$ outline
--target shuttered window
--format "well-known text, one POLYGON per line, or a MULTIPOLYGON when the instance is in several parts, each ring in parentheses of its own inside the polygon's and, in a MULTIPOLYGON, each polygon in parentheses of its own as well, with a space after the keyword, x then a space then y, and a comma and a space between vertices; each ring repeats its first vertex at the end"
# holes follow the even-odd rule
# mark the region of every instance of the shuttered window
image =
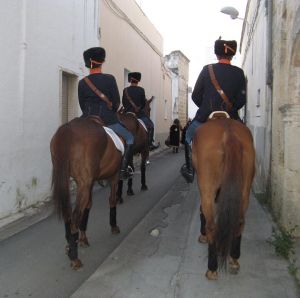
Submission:
POLYGON ((76 75, 69 73, 65 71, 61 71, 61 120, 62 124, 67 122, 78 116, 78 99, 77 90, 78 78, 76 75))

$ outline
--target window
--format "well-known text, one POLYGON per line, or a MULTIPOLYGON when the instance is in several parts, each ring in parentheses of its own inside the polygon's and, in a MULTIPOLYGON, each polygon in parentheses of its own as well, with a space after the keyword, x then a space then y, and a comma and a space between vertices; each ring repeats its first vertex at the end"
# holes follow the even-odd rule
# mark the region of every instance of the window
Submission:
POLYGON ((77 92, 78 78, 76 75, 69 73, 65 71, 61 71, 61 110, 60 108, 61 114, 61 124, 65 123, 78 116, 78 97, 77 92))
POLYGON ((130 85, 128 81, 128 74, 131 72, 129 70, 125 68, 124 71, 124 88, 125 88, 130 85))

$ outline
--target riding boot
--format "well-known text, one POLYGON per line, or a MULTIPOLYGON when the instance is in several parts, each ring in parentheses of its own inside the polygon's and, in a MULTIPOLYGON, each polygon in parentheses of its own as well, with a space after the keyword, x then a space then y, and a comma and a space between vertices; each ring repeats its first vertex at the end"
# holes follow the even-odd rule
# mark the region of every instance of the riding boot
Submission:
POLYGON ((191 148, 189 144, 185 143, 185 159, 186 163, 181 167, 181 172, 182 176, 186 179, 187 183, 192 183, 194 179, 194 170, 192 164, 192 153, 191 148))
POLYGON ((152 151, 158 148, 159 146, 160 145, 155 145, 154 142, 153 138, 154 136, 154 129, 153 127, 149 127, 148 130, 148 138, 149 150, 152 151))
POLYGON ((129 178, 132 176, 133 172, 133 170, 129 167, 128 166, 130 160, 132 160, 133 154, 133 145, 125 145, 123 158, 122 161, 120 173, 120 180, 124 180, 129 178))

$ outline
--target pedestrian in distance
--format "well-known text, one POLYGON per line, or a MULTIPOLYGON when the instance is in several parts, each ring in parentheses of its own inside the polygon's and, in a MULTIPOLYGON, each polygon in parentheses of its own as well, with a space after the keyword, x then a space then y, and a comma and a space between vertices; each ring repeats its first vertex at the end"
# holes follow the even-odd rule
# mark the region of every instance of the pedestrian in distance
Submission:
POLYGON ((192 95, 192 99, 198 108, 196 115, 189 126, 186 132, 185 143, 185 163, 181 169, 181 173, 188 183, 193 183, 194 171, 191 158, 191 149, 190 145, 192 141, 196 129, 206 121, 211 113, 215 111, 224 111, 228 113, 231 118, 241 121, 238 112, 246 103, 246 82, 244 73, 242 69, 236 66, 231 65, 231 61, 236 52, 237 46, 237 42, 233 40, 229 41, 219 39, 215 41, 214 50, 218 60, 218 63, 207 65, 203 67, 196 82, 192 95))
POLYGON ((86 50, 83 54, 85 65, 89 70, 89 75, 79 81, 78 88, 78 92, 79 104, 82 111, 82 117, 86 117, 92 115, 100 117, 105 126, 111 128, 114 132, 122 137, 125 141, 125 148, 120 171, 120 179, 127 179, 132 176, 132 172, 128 167, 128 162, 133 155, 132 149, 134 141, 134 137, 118 119, 117 115, 117 111, 120 105, 120 97, 116 81, 113 75, 109 74, 103 73, 102 66, 105 61, 106 52, 104 48, 98 47, 94 47, 86 50))
POLYGON ((170 146, 172 147, 173 153, 178 153, 178 149, 180 144, 180 132, 181 128, 179 119, 174 119, 173 124, 171 125, 169 134, 170 146))

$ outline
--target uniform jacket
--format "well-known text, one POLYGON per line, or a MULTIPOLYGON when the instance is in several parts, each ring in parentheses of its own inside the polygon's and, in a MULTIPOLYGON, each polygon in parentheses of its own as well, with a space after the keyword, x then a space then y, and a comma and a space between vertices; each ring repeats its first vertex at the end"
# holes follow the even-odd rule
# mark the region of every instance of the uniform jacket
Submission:
POLYGON ((145 108, 146 102, 145 92, 143 88, 139 86, 130 86, 128 87, 123 90, 122 103, 124 107, 126 112, 131 112, 136 113, 133 106, 132 106, 127 97, 125 91, 125 89, 127 89, 128 94, 136 106, 140 108, 139 112, 135 115, 139 118, 147 116, 146 115, 143 109, 145 108))
MULTIPOLYGON (((229 99, 233 104, 231 112, 227 111, 232 119, 239 119, 238 110, 244 106, 246 102, 246 86, 244 73, 241 68, 228 64, 215 63, 217 64, 213 64, 213 69, 217 80, 220 86, 229 99)), ((221 110, 226 111, 226 107, 220 95, 216 90, 213 84, 212 84, 208 69, 208 64, 202 70, 198 78, 192 93, 192 99, 199 108, 194 118, 200 122, 205 122, 211 112, 221 110)))
POLYGON ((83 113, 83 117, 90 115, 95 115, 99 116, 104 121, 105 125, 110 125, 118 122, 117 114, 116 113, 119 107, 120 103, 120 97, 116 81, 114 77, 109 74, 98 73, 96 74, 90 74, 88 77, 92 82, 100 91, 106 95, 113 105, 111 110, 107 107, 106 103, 97 96, 90 88, 83 79, 79 81, 78 88, 78 92, 79 104, 81 109, 83 113))

